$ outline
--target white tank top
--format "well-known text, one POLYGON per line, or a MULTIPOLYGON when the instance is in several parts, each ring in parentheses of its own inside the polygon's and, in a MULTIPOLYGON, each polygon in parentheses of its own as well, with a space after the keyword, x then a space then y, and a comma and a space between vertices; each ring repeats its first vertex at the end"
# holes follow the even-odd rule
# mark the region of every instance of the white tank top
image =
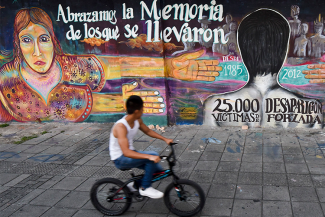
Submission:
POLYGON ((114 137, 113 132, 113 130, 116 124, 121 123, 127 128, 127 137, 129 145, 129 149, 131 150, 135 150, 134 146, 133 145, 133 139, 137 132, 139 128, 139 123, 137 119, 134 123, 134 127, 132 128, 130 127, 128 123, 125 119, 126 116, 124 116, 124 117, 116 122, 112 128, 110 135, 109 148, 111 160, 114 160, 120 157, 123 153, 118 142, 118 139, 114 137))

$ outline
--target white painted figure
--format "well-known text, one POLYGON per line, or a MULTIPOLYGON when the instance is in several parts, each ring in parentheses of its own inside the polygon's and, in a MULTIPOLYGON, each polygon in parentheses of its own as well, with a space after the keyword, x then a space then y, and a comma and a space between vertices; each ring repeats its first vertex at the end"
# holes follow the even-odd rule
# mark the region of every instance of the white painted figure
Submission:
POLYGON ((310 38, 308 44, 308 56, 316 58, 318 58, 323 57, 321 56, 325 54, 325 36, 322 34, 324 26, 323 20, 324 19, 319 16, 318 21, 317 19, 314 23, 314 28, 315 34, 311 37, 310 38))
MULTIPOLYGON (((199 37, 199 43, 204 47, 208 48, 212 47, 214 38, 212 36, 211 38, 209 41, 205 41, 203 38, 203 34, 200 34, 199 37)), ((212 23, 210 22, 212 21, 208 20, 207 16, 203 15, 201 20, 198 20, 199 23, 201 23, 201 27, 205 30, 208 29, 208 24, 212 23)), ((208 38, 210 37, 210 33, 208 31, 206 37, 208 38)))
POLYGON ((224 34, 226 34, 230 32, 230 24, 232 21, 232 16, 229 14, 227 14, 226 17, 226 24, 224 24, 222 28, 223 28, 224 32, 224 34))
POLYGON ((300 11, 300 10, 299 6, 295 5, 292 5, 291 8, 291 14, 292 20, 289 20, 289 22, 291 30, 291 38, 294 39, 300 34, 299 32, 300 30, 301 22, 298 18, 300 11))
POLYGON ((229 51, 236 52, 238 51, 237 40, 237 23, 236 21, 232 21, 230 24, 230 32, 225 35, 225 40, 228 41, 227 44, 228 50, 228 54, 231 52, 229 51))
POLYGON ((295 56, 302 57, 306 57, 307 50, 308 38, 307 39, 306 35, 308 32, 308 24, 304 23, 301 25, 301 29, 300 31, 301 33, 299 37, 295 39, 294 47, 294 51, 293 52, 295 56))

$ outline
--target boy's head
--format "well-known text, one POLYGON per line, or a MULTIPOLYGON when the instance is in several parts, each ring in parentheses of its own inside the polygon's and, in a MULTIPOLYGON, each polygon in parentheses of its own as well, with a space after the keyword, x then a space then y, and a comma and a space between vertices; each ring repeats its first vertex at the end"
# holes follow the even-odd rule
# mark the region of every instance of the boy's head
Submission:
POLYGON ((268 9, 262 9, 254 12, 245 17, 240 24, 238 30, 238 43, 243 61, 251 77, 255 77, 257 75, 277 74, 281 68, 286 57, 288 47, 290 32, 290 27, 288 21, 283 16, 276 12, 268 9))
POLYGON ((142 116, 143 110, 143 101, 140 96, 133 95, 128 98, 126 103, 127 113, 131 115, 132 114, 139 118, 142 116))

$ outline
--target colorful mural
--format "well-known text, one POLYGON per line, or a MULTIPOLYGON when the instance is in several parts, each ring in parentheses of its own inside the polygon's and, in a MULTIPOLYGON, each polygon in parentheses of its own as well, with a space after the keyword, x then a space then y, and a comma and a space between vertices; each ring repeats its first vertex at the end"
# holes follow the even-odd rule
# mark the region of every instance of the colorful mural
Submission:
POLYGON ((164 0, 131 1, 119 2, 55 1, 16 1, 0 4, 0 122, 14 121, 25 122, 33 121, 108 122, 116 121, 125 114, 124 102, 131 95, 140 95, 145 103, 144 123, 158 125, 189 124, 203 124, 213 126, 286 127, 321 128, 324 122, 323 111, 325 107, 325 48, 324 15, 325 3, 315 6, 305 3, 297 4, 286 1, 274 3, 266 1, 231 3, 227 1, 192 1, 188 2, 164 0))

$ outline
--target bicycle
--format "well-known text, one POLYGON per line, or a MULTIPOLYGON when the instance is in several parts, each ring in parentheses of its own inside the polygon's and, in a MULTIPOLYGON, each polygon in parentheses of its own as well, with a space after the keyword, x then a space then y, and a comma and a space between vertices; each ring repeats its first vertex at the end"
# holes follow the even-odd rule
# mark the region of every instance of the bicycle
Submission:
MULTIPOLYGON (((172 147, 178 143, 170 143, 171 153, 167 156, 159 156, 163 159, 167 160, 169 168, 162 172, 154 174, 152 182, 156 182, 171 176, 173 177, 173 181, 166 187, 164 194, 164 202, 167 208, 174 214, 180 216, 192 216, 198 213, 203 209, 205 202, 205 194, 201 187, 196 183, 187 179, 180 179, 173 171, 173 167, 175 166, 176 162, 174 147, 172 147), (191 210, 184 210, 187 201, 191 210)), ((138 175, 136 177, 131 169, 125 169, 124 171, 129 171, 132 177, 132 178, 124 182, 114 178, 104 178, 96 182, 92 187, 90 193, 91 201, 95 208, 103 214, 112 216, 124 214, 131 205, 133 197, 138 202, 144 201, 144 197, 140 195, 138 190, 135 192, 131 192, 127 186, 129 183, 134 182, 136 189, 139 189, 135 181, 141 179, 144 174, 138 175)))

